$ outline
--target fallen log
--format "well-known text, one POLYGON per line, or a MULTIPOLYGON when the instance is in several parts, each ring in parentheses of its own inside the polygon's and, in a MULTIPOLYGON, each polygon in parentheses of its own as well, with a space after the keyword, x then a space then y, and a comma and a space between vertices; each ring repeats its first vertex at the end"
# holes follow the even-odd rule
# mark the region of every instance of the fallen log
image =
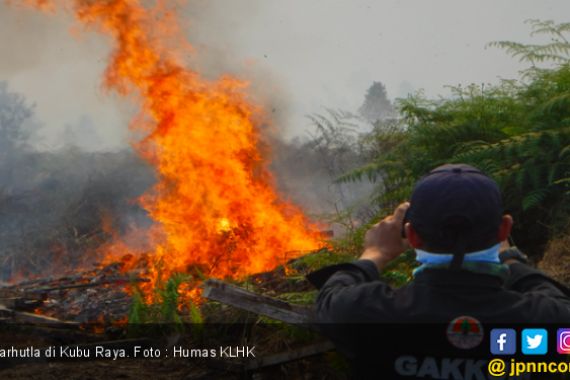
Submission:
POLYGON ((35 309, 40 306, 43 302, 43 297, 36 297, 32 298, 28 297, 9 297, 7 298, 0 298, 0 306, 4 306, 6 308, 14 310, 22 310, 31 311, 35 309))
POLYGON ((311 316, 311 309, 300 306, 292 305, 284 301, 261 295, 248 291, 233 285, 228 284, 216 279, 208 279, 203 286, 203 297, 215 301, 230 305, 240 309, 258 314, 287 323, 294 324, 310 324, 312 319, 311 316))
MULTIPOLYGON (((312 329, 312 312, 310 308, 291 304, 274 298, 254 293, 230 284, 225 283, 219 280, 211 279, 204 282, 202 294, 205 298, 233 306, 240 309, 258 314, 290 324, 300 324, 312 329)), ((328 340, 258 358, 235 362, 216 360, 212 361, 211 365, 216 368, 242 373, 256 371, 269 367, 288 363, 324 353, 335 349, 334 344, 328 340)))
POLYGON ((26 293, 44 293, 61 290, 74 289, 94 287, 106 285, 123 285, 131 283, 139 282, 150 282, 150 279, 138 278, 118 278, 116 279, 109 279, 88 283, 65 285, 59 286, 30 289, 26 290, 26 293))
POLYGON ((50 317, 26 312, 22 312, 7 308, 7 307, 0 305, 0 318, 4 321, 19 323, 45 324, 56 325, 59 327, 78 328, 81 324, 77 322, 65 321, 50 317))

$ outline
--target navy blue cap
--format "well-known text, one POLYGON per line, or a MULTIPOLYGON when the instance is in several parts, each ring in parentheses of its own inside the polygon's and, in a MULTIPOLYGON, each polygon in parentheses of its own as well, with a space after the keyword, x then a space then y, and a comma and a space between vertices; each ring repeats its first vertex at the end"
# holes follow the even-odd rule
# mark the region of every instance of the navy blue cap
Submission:
POLYGON ((407 213, 406 218, 425 243, 428 251, 435 253, 457 253, 461 256, 459 264, 461 264, 463 254, 488 248, 497 243, 498 231, 503 215, 503 206, 500 189, 496 182, 477 168, 464 164, 447 164, 434 169, 416 183, 410 201, 411 205, 407 213))

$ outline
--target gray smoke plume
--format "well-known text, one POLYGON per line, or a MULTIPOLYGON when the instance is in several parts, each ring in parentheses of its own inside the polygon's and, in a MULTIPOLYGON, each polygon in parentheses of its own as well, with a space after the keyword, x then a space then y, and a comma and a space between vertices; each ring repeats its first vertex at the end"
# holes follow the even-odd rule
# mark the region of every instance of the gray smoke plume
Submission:
MULTIPOLYGON (((0 33, 9 37, 0 46, 0 79, 9 81, 0 86, 0 242, 0 281, 12 280, 36 274, 55 274, 80 265, 87 265, 99 259, 91 253, 111 238, 102 221, 110 222, 121 234, 133 226, 144 228, 152 223, 135 199, 151 188, 156 179, 154 171, 133 152, 128 144, 130 134, 127 127, 133 114, 132 106, 115 96, 107 94, 99 87, 109 52, 106 38, 89 33, 70 36, 69 27, 75 24, 70 15, 60 13, 53 16, 8 7, 0 2, 0 33)), ((244 0, 239 2, 217 1, 193 2, 180 11, 188 23, 188 35, 197 52, 188 60, 195 69, 213 80, 224 74, 231 74, 249 81, 251 98, 266 111, 263 124, 263 144, 270 146, 271 168, 282 196, 297 203, 309 214, 333 216, 350 208, 369 190, 365 187, 334 184, 333 180, 345 170, 355 167, 360 161, 354 152, 347 151, 338 156, 338 146, 326 146, 314 135, 288 142, 282 136, 290 121, 289 102, 296 94, 287 93, 268 65, 253 61, 240 53, 239 31, 247 20, 255 15, 260 0, 244 0)))
MULTIPOLYGON (((289 128, 303 130, 298 126, 292 126, 290 102, 297 94, 288 92, 266 61, 270 56, 259 57, 255 60, 244 58, 241 50, 240 31, 257 13, 262 4, 259 0, 248 0, 236 2, 215 0, 204 2, 191 2, 185 10, 188 21, 188 36, 197 52, 192 61, 192 66, 211 79, 229 73, 249 81, 253 100, 266 111, 267 120, 262 128, 264 141, 268 146, 268 154, 279 191, 283 197, 299 205, 312 216, 329 220, 354 218, 355 224, 370 216, 368 201, 372 186, 367 183, 338 184, 334 182, 338 177, 363 164, 354 140, 359 132, 359 128, 337 136, 337 141, 332 142, 318 130, 318 125, 308 119, 309 133, 291 140, 287 137, 289 128)), ((270 23, 276 20, 268 20, 268 28, 273 27, 270 23)), ((339 232, 344 228, 334 228, 339 232)))
POLYGON ((29 143, 35 139, 39 129, 39 123, 34 116, 34 110, 23 97, 10 91, 5 82, 0 85, 0 282, 36 274, 53 274, 92 262, 98 258, 90 254, 111 237, 111 231, 105 230, 103 220, 121 233, 134 224, 142 228, 150 223, 145 213, 133 200, 155 182, 153 170, 129 150, 109 152, 90 152, 70 145, 58 150, 39 151, 29 143))

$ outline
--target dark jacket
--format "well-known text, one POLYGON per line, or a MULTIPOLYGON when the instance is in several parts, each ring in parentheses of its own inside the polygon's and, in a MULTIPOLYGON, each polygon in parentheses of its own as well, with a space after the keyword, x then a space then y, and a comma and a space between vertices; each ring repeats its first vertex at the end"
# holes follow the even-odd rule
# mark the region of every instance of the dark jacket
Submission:
MULTIPOLYGON (((401 288, 394 289, 381 279, 374 264, 367 260, 359 260, 355 262, 327 267, 310 275, 308 279, 320 289, 317 301, 317 319, 324 334, 335 342, 339 350, 357 362, 366 354, 370 356, 371 341, 381 348, 374 365, 378 371, 379 356, 398 356, 398 350, 410 350, 410 346, 419 346, 420 336, 425 336, 424 341, 428 346, 422 354, 448 356, 450 346, 438 340, 440 335, 445 337, 445 328, 455 318, 462 316, 471 316, 486 326, 493 325, 507 327, 553 325, 570 328, 570 290, 529 265, 518 263, 509 265, 510 273, 506 280, 494 275, 478 273, 465 270, 427 269, 417 274, 413 281, 401 288), (409 336, 404 338, 398 326, 404 326, 409 336), (431 332, 438 334, 436 338, 427 338, 431 332)), ((489 353, 488 328, 483 342, 479 348, 479 353, 489 353)), ((357 365, 370 364, 368 357, 357 365)), ((475 355, 467 350, 459 355, 475 355)))

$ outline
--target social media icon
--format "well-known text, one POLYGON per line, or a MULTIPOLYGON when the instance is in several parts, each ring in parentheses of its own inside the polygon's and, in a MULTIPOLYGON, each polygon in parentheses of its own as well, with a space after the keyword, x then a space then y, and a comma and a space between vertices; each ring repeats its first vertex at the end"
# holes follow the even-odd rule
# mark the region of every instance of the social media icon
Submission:
POLYGON ((492 354, 497 355, 512 355, 516 353, 516 333, 514 329, 491 329, 490 346, 490 350, 492 354))
POLYGON ((561 328, 557 330, 557 352, 561 354, 570 354, 570 329, 566 328, 561 328))
POLYGON ((521 343, 522 353, 526 355, 545 355, 548 350, 548 332, 544 329, 523 329, 521 337, 521 343))

